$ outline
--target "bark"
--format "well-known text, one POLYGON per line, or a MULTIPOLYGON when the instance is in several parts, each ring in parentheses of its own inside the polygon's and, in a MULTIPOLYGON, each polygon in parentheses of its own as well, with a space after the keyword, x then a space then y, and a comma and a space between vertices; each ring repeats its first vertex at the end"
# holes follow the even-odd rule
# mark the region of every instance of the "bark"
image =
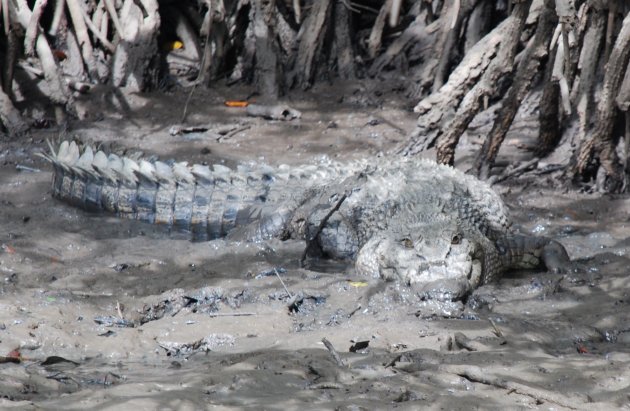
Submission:
POLYGON ((224 38, 225 26, 224 21, 226 16, 226 12, 223 0, 205 0, 207 10, 202 23, 200 31, 201 36, 204 40, 204 47, 202 57, 202 64, 200 64, 199 81, 209 87, 211 81, 215 76, 224 57, 224 38), (214 46, 214 56, 213 53, 213 44, 214 46))
POLYGON ((53 13, 53 17, 52 21, 48 30, 48 34, 53 37, 57 37, 57 31, 61 22, 64 18, 65 14, 65 0, 56 0, 53 13))
MULTIPOLYGON (((596 125, 591 138, 594 142, 599 155, 600 162, 608 177, 604 190, 610 192, 619 192, 625 188, 625 174, 615 149, 618 141, 618 136, 613 135, 613 127, 616 114, 615 100, 627 68, 630 52, 630 11, 625 17, 620 31, 612 49, 608 63, 598 107, 596 125)), ((580 164, 586 163, 583 158, 580 164)))
POLYGON ((544 85, 539 108, 539 129, 538 144, 536 150, 536 155, 543 156, 548 153, 554 147, 561 135, 560 122, 560 118, 561 114, 559 109, 560 101, 560 90, 559 81, 553 79, 552 73, 554 60, 550 58, 544 78, 544 85))
MULTIPOLYGON (((115 46, 107 39, 106 35, 107 34, 103 35, 100 28, 94 25, 85 11, 82 7, 79 7, 79 11, 81 15, 86 26, 100 42, 111 54, 115 51, 115 46)), ((98 69, 97 74, 98 76, 98 69)), ((96 64, 96 62, 93 63, 96 64)))
POLYGON ((121 23, 114 4, 114 0, 104 0, 105 6, 112 21, 114 27, 120 39, 123 37, 123 31, 121 23))
POLYGON ((487 32, 487 29, 490 23, 491 4, 487 2, 484 1, 478 2, 471 12, 468 21, 466 28, 464 49, 466 53, 476 44, 480 41, 487 32))
POLYGON ((540 16, 536 33, 533 40, 528 46, 523 54, 517 70, 514 82, 503 101, 501 110, 500 110, 489 135, 486 139, 475 161, 474 169, 480 178, 485 179, 489 178, 490 170, 494 163, 500 147, 510 127, 523 100, 529 91, 534 77, 538 70, 542 59, 547 56, 550 40, 557 22, 553 7, 553 0, 546 0, 544 8, 540 16))
POLYGON ((25 54, 29 56, 33 55, 34 51, 35 42, 37 37, 38 30, 40 23, 39 21, 43 11, 47 3, 47 0, 36 0, 36 1, 33 7, 31 16, 25 32, 24 44, 25 54))
POLYGON ((351 16, 343 2, 339 0, 335 2, 334 15, 335 15, 334 24, 334 48, 336 52, 334 56, 337 64, 337 71, 340 78, 345 79, 351 79, 355 78, 356 69, 354 61, 355 55, 352 42, 350 27, 352 26, 351 16))
POLYGON ((454 53, 457 52, 457 45, 462 24, 469 18, 470 14, 476 5, 477 0, 461 0, 452 2, 447 11, 443 11, 443 17, 441 17, 442 27, 440 38, 435 46, 440 55, 439 61, 435 71, 435 78, 433 86, 433 92, 439 91, 448 76, 449 68, 452 62, 454 53))
POLYGON ((9 136, 14 137, 24 134, 29 128, 28 124, 24 122, 18 110, 13 105, 8 95, 4 93, 4 91, 0 90, 0 122, 6 129, 9 136))
POLYGON ((299 38, 299 43, 296 61, 292 72, 290 75, 289 85, 296 86, 306 89, 312 85, 316 71, 315 67, 318 62, 317 58, 322 47, 331 11, 331 0, 320 0, 312 3, 311 9, 303 24, 299 38))
POLYGON ((626 70, 625 75, 618 94, 616 99, 616 103, 620 110, 625 111, 623 112, 628 112, 630 108, 630 70, 626 70))
POLYGON ((454 161, 455 148, 461 135, 475 116, 480 110, 480 97, 494 97, 496 92, 496 84, 501 81, 504 76, 511 73, 514 62, 514 57, 532 0, 527 0, 514 5, 510 19, 509 26, 498 53, 480 80, 466 96, 458 110, 453 122, 446 132, 438 141, 436 156, 438 162, 452 165, 454 161))
POLYGON ((214 12, 213 8, 212 1, 205 1, 207 8, 200 31, 201 36, 204 40, 204 48, 201 60, 200 69, 197 81, 204 84, 208 85, 211 77, 212 61, 212 49, 211 36, 214 18, 213 16, 214 12))
POLYGON ((383 31, 384 29, 388 14, 392 6, 393 0, 386 0, 382 6, 376 19, 372 27, 368 41, 368 57, 375 58, 381 47, 383 31))
POLYGON ((68 30, 65 20, 60 23, 59 30, 62 31, 65 38, 67 58, 60 63, 63 68, 64 73, 69 76, 79 79, 83 79, 86 78, 85 67, 82 60, 80 48, 77 40, 72 30, 68 30))
POLYGON ((18 55, 20 46, 16 32, 17 28, 13 27, 12 29, 7 29, 7 43, 2 70, 2 89, 9 97, 13 96, 12 88, 14 76, 14 70, 18 55))
MULTIPOLYGON (((578 121, 576 133, 572 140, 572 146, 576 147, 570 160, 570 170, 575 173, 579 169, 586 170, 587 164, 578 165, 578 153, 583 151, 582 158, 590 160, 593 146, 592 141, 586 139, 593 110, 593 91, 595 83, 597 70, 602 51, 602 44, 606 22, 606 15, 605 10, 599 8, 590 10, 587 27, 584 37, 579 62, 580 71, 579 84, 575 103, 578 121)), ((572 175, 573 179, 577 175, 572 175)))
POLYGON ((437 29, 439 23, 435 22, 429 28, 424 22, 424 15, 420 14, 403 32, 388 48, 385 52, 375 59, 367 73, 372 77, 379 75, 382 70, 396 58, 403 54, 407 49, 413 45, 420 45, 430 43, 428 40, 433 32, 437 29))
POLYGON ((141 91, 153 86, 150 71, 157 69, 151 66, 155 64, 154 58, 157 54, 157 35, 160 23, 160 17, 158 13, 158 5, 156 0, 125 0, 121 10, 121 23, 123 31, 121 39, 117 45, 112 61, 112 82, 115 87, 126 87, 133 91, 141 91))
POLYGON ((84 11, 82 10, 83 4, 78 3, 78 0, 66 0, 67 6, 74 29, 74 31, 80 46, 83 60, 87 67, 88 72, 91 78, 95 80, 100 80, 96 66, 96 63, 94 59, 94 52, 88 32, 87 26, 84 17, 84 11))
MULTIPOLYGON (((37 36, 35 44, 35 50, 41 64, 45 78, 48 84, 48 89, 47 96, 55 103, 63 105, 71 104, 70 93, 67 86, 61 77, 61 74, 56 62, 49 44, 45 36, 40 32, 37 36)), ((26 29, 28 26, 32 16, 31 10, 28 7, 26 0, 15 0, 16 10, 16 16, 21 26, 26 29)))
POLYGON ((275 2, 267 0, 254 0, 254 8, 253 31, 255 37, 256 53, 255 85, 258 92, 265 100, 272 101, 277 100, 280 93, 280 89, 279 70, 277 58, 277 47, 273 33, 275 2))
POLYGON ((432 147, 438 137, 453 119, 456 107, 460 106, 465 95, 474 87, 495 57, 496 53, 506 34, 511 20, 506 19, 469 51, 459 65, 451 74, 446 84, 436 93, 431 94, 419 102, 414 109, 415 112, 420 113, 416 127, 409 139, 397 151, 405 155, 413 155, 432 147))

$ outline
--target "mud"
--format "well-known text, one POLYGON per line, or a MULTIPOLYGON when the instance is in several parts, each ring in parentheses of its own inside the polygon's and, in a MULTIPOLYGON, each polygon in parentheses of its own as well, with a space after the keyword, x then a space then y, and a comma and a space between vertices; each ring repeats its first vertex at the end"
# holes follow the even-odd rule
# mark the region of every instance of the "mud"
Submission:
MULTIPOLYGON (((231 164, 252 159, 273 164, 307 162, 323 154, 343 160, 388 151, 413 128, 415 115, 395 87, 376 89, 347 83, 290 96, 285 102, 302 112, 301 120, 275 122, 245 116, 244 109, 224 108, 223 100, 245 98, 250 90, 228 89, 197 91, 190 104, 187 124, 212 126, 210 130, 172 136, 168 130, 179 123, 187 94, 123 95, 97 89, 80 104, 88 120, 72 123, 70 131, 38 130, 16 142, 0 142, 0 407, 26 409, 351 409, 630 409, 630 354, 629 199, 558 190, 551 174, 532 179, 508 180, 497 187, 510 207, 514 221, 522 231, 555 237, 566 246, 575 266, 569 273, 515 272, 474 292, 463 316, 456 318, 418 316, 416 301, 405 286, 367 283, 342 265, 313 262, 309 269, 299 267, 302 243, 239 244, 222 241, 192 243, 153 227, 77 210, 50 198, 50 168, 34 154, 46 149, 46 138, 74 138, 164 158, 231 164), (221 126, 236 126, 237 133, 219 134, 221 126), (321 342, 328 339, 336 355, 321 342)), ((527 158, 531 135, 516 126, 501 154, 503 162, 527 158)), ((486 126, 480 118, 474 132, 460 143, 459 167, 467 169, 486 126)), ((530 111, 524 110, 520 124, 531 124, 530 111)))

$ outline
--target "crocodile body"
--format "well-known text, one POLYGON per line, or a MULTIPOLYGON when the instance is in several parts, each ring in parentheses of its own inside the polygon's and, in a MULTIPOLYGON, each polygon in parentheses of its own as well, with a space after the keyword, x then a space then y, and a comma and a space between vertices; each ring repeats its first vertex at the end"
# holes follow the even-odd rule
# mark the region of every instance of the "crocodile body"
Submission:
POLYGON ((453 168, 422 159, 404 158, 367 160, 344 164, 327 161, 300 167, 240 166, 235 170, 219 165, 213 167, 131 159, 86 148, 81 151, 75 143, 63 142, 59 148, 43 156, 54 165, 52 192, 55 197, 86 210, 112 212, 123 218, 136 219, 190 232, 193 240, 209 240, 222 237, 260 241, 273 238, 306 240, 308 251, 332 258, 353 260, 357 273, 372 277, 397 280, 420 287, 432 298, 456 300, 464 296, 475 287, 496 279, 509 268, 531 268, 543 265, 552 270, 560 270, 569 260, 561 244, 548 238, 517 235, 510 230, 506 209, 500 197, 486 184, 453 168))

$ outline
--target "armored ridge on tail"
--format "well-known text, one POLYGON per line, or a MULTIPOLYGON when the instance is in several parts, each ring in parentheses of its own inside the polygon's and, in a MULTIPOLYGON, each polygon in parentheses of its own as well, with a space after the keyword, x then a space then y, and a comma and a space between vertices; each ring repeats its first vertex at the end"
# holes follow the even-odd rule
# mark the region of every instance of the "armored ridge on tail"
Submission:
POLYGON ((190 166, 185 162, 166 163, 161 161, 136 160, 95 150, 88 146, 81 151, 76 143, 64 141, 56 151, 51 145, 49 154, 41 155, 53 164, 54 170, 52 185, 53 196, 74 206, 90 211, 106 211, 123 218, 134 219, 190 232, 193 240, 202 241, 225 237, 235 228, 260 223, 250 231, 251 240, 267 239, 280 235, 287 223, 291 211, 300 205, 300 200, 310 187, 328 182, 345 174, 334 167, 310 166, 294 169, 284 166, 277 169, 262 165, 250 166, 239 166, 236 171, 221 165, 206 166, 197 164, 190 166))
POLYGON ((500 197, 486 184, 451 167, 416 158, 378 158, 342 164, 330 161, 298 167, 240 166, 235 170, 219 165, 213 167, 131 159, 94 150, 88 146, 81 152, 75 143, 62 142, 58 149, 42 156, 54 165, 52 189, 54 196, 87 210, 112 212, 120 216, 191 231, 194 240, 206 240, 239 234, 237 238, 257 241, 274 237, 301 239, 307 241, 307 250, 329 257, 354 260, 357 273, 378 278, 394 279, 419 286, 429 298, 453 300, 460 299, 477 286, 495 279, 511 267, 532 268, 542 264, 553 270, 563 269, 570 260, 562 244, 548 238, 519 235, 511 231, 505 207, 500 197))

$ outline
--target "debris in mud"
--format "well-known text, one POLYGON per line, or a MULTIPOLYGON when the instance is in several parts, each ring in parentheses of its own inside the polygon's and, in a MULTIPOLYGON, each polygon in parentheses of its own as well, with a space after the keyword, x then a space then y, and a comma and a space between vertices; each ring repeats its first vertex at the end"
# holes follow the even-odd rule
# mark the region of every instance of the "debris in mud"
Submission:
POLYGON ((19 356, 14 356, 8 355, 10 356, 0 356, 0 364, 5 363, 14 363, 18 364, 21 363, 21 357, 19 356))
POLYGON ((115 385, 121 382, 126 380, 126 378, 120 375, 108 372, 102 376, 94 377, 83 380, 86 385, 97 385, 105 387, 115 385))
POLYGON ((204 125, 190 126, 174 125, 169 128, 169 135, 174 136, 183 135, 186 140, 196 140, 204 138, 210 138, 217 141, 229 139, 231 137, 252 127, 251 125, 245 122, 240 122, 239 124, 221 125, 214 125, 210 124, 204 125))
POLYGON ((80 365, 79 363, 65 358, 60 356, 49 356, 40 364, 45 367, 50 367, 54 366, 57 367, 61 365, 66 366, 70 366, 75 367, 80 365))
POLYGON ((295 294, 287 303, 290 313, 303 313, 311 311, 315 309, 315 307, 324 303, 325 303, 328 296, 326 294, 317 292, 311 292, 303 290, 295 294))
POLYGON ((419 394, 415 392, 405 389, 400 395, 393 400, 394 402, 398 403, 414 401, 422 400, 426 400, 427 396, 423 394, 419 394))
POLYGON ((276 105, 270 106, 258 104, 249 104, 246 109, 247 116, 258 117, 262 117, 269 120, 279 120, 288 121, 301 118, 301 112, 286 105, 276 105))
POLYGON ((421 301, 418 304, 419 309, 415 313, 416 317, 426 319, 439 317, 450 318, 458 318, 462 315, 464 308, 462 301, 440 301, 432 299, 421 301))
POLYGON ((364 340, 362 341, 352 341, 353 345, 350 346, 349 351, 355 353, 359 352, 361 353, 365 353, 365 351, 368 347, 370 342, 369 340, 364 340))
POLYGON ((328 350, 330 353, 334 361, 339 367, 346 368, 347 366, 337 351, 329 340, 323 337, 322 342, 328 350))
POLYGON ((148 322, 158 320, 167 315, 174 316, 178 314, 182 309, 187 308, 193 312, 202 313, 212 313, 219 310, 218 304, 225 298, 223 290, 219 288, 205 287, 194 293, 189 293, 182 289, 174 289, 167 292, 162 295, 159 302, 150 305, 146 305, 140 310, 141 316, 139 320, 140 325, 148 322))
POLYGON ((112 316, 98 316, 93 319, 97 324, 106 326, 107 327, 133 328, 135 325, 133 321, 127 320, 123 318, 112 316))
POLYGON ((14 248, 7 244, 2 244, 0 247, 2 250, 8 254, 15 254, 15 252, 16 252, 14 248))
POLYGON ((118 272, 122 272, 130 268, 140 268, 148 266, 152 263, 150 262, 142 262, 140 263, 119 263, 110 265, 110 268, 114 269, 114 271, 118 272))
POLYGON ((260 272, 253 277, 256 279, 260 279, 271 276, 279 274, 283 274, 287 272, 286 268, 280 267, 275 267, 268 269, 260 272))
POLYGON ((231 334, 211 334, 203 338, 190 343, 186 343, 163 341, 156 341, 160 347, 165 350, 167 356, 188 356, 200 352, 209 352, 218 347, 229 345, 230 346, 234 345, 235 339, 231 334))
POLYGON ((484 350, 485 346, 476 341, 472 340, 465 335, 461 332, 455 332, 453 340, 455 348, 460 348, 469 351, 477 351, 484 350))
POLYGON ((24 172, 38 173, 42 171, 41 170, 36 168, 26 166, 19 164, 16 165, 16 170, 24 172))
POLYGON ((576 345, 576 349, 579 354, 589 354, 589 350, 582 344, 581 343, 577 343, 576 345))
POLYGON ((361 304, 360 304, 348 313, 342 308, 337 309, 330 317, 326 325, 331 326, 339 325, 341 324, 351 317, 362 308, 361 304))

